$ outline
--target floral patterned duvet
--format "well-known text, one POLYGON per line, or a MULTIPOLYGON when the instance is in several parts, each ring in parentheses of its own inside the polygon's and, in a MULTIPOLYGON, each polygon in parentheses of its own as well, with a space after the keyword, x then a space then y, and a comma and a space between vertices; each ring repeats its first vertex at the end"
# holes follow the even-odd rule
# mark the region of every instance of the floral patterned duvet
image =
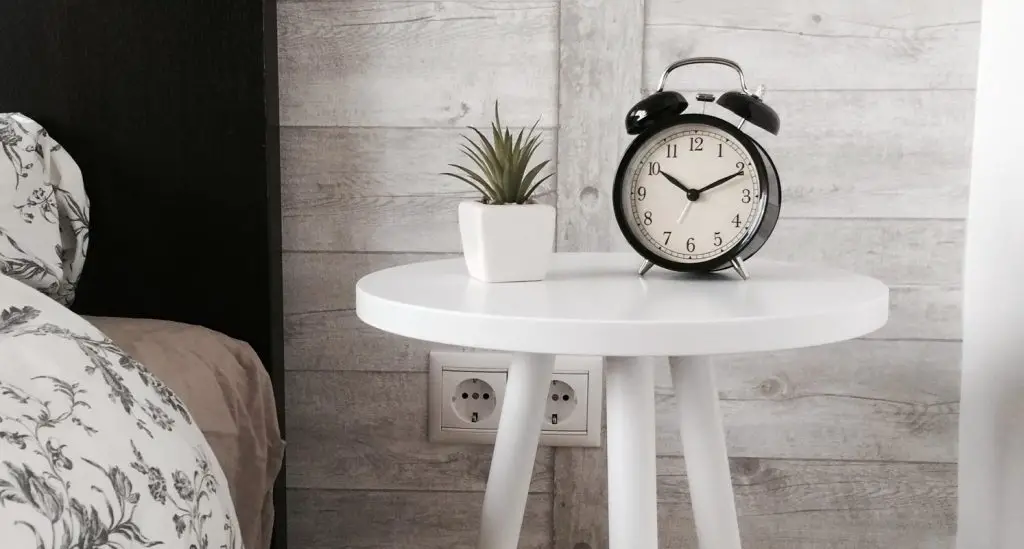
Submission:
POLYGON ((63 306, 72 300, 88 240, 88 206, 75 163, 31 120, 0 114, 0 208, 14 208, 16 212, 0 213, 0 546, 4 549, 122 549, 152 547, 174 549, 243 548, 226 479, 201 431, 177 396, 143 366, 128 356, 88 321, 63 306))

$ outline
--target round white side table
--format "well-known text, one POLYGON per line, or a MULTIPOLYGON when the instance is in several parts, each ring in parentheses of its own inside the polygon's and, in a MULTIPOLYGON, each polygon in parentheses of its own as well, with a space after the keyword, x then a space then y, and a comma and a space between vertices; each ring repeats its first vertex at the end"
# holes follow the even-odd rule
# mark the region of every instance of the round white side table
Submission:
POLYGON ((487 284, 468 277, 463 258, 424 262, 386 269, 363 277, 356 286, 357 316, 369 325, 401 336, 445 344, 513 353, 483 505, 478 549, 517 549, 555 354, 605 356, 606 379, 609 540, 610 549, 657 549, 654 365, 643 357, 669 357, 697 534, 702 548, 741 549, 740 538, 720 409, 709 355, 799 348, 853 339, 882 327, 888 321, 889 289, 877 280, 848 272, 815 266, 754 259, 746 263, 751 278, 745 281, 732 274, 690 276, 654 269, 641 278, 637 274, 638 259, 634 254, 555 253, 547 279, 539 282, 487 284))

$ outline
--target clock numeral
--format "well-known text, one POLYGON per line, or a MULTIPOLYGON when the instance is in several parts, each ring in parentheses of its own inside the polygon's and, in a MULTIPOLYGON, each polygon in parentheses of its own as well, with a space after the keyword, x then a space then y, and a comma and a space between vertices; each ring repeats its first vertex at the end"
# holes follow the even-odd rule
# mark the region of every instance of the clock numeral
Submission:
POLYGON ((644 225, 651 225, 653 222, 652 218, 652 214, 650 211, 646 211, 644 215, 644 222, 643 220, 644 225))
POLYGON ((723 157, 723 145, 724 144, 720 143, 718 145, 718 157, 721 158, 723 157))
POLYGON ((741 222, 739 214, 738 214, 733 218, 732 222, 735 227, 738 228, 741 226, 741 222))
POLYGON ((691 237, 686 241, 686 248, 687 252, 694 252, 695 248, 695 244, 694 239, 695 238, 691 237))
POLYGON ((703 151, 703 137, 690 137, 690 151, 703 151))
POLYGON ((667 148, 666 155, 667 158, 677 158, 677 154, 678 144, 667 144, 666 147, 667 148))
POLYGON ((639 200, 639 201, 643 201, 645 199, 646 195, 646 188, 642 186, 641 186, 637 188, 637 193, 639 200))
POLYGON ((741 199, 741 202, 745 204, 751 202, 752 198, 750 189, 744 188, 743 190, 742 188, 743 195, 741 199))
POLYGON ((660 175, 661 171, 660 168, 660 164, 657 162, 650 162, 649 165, 649 175, 660 175))
POLYGON ((669 242, 672 232, 668 231, 666 231, 662 233, 665 237, 664 245, 665 244, 666 246, 669 242))
POLYGON ((742 170, 738 173, 742 176, 744 172, 742 171, 744 168, 745 167, 743 162, 737 162, 736 164, 736 168, 742 170))
POLYGON ((713 242, 714 242, 714 246, 721 246, 723 241, 721 237, 721 233, 719 232, 715 232, 713 242))

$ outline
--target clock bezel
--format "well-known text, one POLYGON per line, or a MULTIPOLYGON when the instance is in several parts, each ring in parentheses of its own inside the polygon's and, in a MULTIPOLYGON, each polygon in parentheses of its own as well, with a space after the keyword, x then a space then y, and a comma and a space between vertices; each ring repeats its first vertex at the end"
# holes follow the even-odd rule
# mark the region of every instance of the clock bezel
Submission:
POLYGON ((733 125, 720 118, 711 115, 695 113, 682 113, 665 118, 643 132, 634 139, 620 160, 612 190, 614 214, 620 230, 629 244, 641 257, 662 268, 677 272, 711 272, 727 268, 735 258, 748 259, 761 248, 773 231, 778 219, 781 203, 781 193, 777 169, 767 152, 758 142, 733 125), (627 169, 636 155, 655 135, 674 126, 694 124, 710 126, 727 134, 737 141, 748 153, 757 171, 761 199, 758 214, 742 238, 732 248, 709 260, 697 262, 682 262, 668 259, 652 250, 634 233, 630 224, 629 215, 625 210, 625 193, 629 193, 627 169))

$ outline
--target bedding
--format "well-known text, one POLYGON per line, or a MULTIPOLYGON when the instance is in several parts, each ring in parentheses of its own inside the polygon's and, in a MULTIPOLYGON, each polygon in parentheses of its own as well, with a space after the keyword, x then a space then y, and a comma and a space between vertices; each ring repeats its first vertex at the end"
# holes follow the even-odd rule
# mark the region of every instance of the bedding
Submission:
POLYGON ((225 473, 237 514, 245 547, 252 549, 267 549, 270 545, 274 513, 273 500, 273 483, 281 467, 284 449, 277 420, 273 388, 264 365, 249 345, 207 328, 170 321, 86 316, 85 318, 111 338, 115 344, 144 365, 180 397, 205 436, 225 473))
POLYGON ((5 549, 59 549, 163 547, 177 549, 244 548, 227 480, 212 449, 184 402, 157 376, 113 343, 98 328, 37 290, 9 276, 0 276, 0 527, 0 538, 5 549))
POLYGON ((212 448, 186 403, 161 379, 86 320, 65 307, 72 302, 88 248, 89 206, 76 162, 37 123, 21 115, 0 113, 0 258, 0 545, 5 549, 129 549, 157 546, 170 549, 245 549, 227 478, 212 448))
POLYGON ((19 113, 0 113, 0 199, 0 273, 11 276, 45 293, 65 306, 73 301, 77 283, 85 263, 89 234, 89 201, 84 188, 82 173, 71 155, 35 121, 19 113))

